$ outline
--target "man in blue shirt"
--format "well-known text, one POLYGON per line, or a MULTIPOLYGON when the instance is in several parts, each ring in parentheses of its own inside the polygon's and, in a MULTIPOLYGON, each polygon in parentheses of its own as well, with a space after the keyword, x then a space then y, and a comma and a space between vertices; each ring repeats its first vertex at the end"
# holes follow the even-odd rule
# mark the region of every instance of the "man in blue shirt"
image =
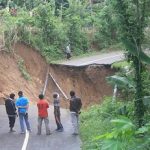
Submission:
POLYGON ((16 102, 16 105, 18 109, 19 118, 20 122, 21 134, 24 134, 25 132, 24 122, 26 125, 26 127, 28 131, 31 131, 30 125, 28 119, 28 114, 29 100, 25 97, 23 96, 23 92, 21 91, 19 91, 18 94, 19 97, 16 102))

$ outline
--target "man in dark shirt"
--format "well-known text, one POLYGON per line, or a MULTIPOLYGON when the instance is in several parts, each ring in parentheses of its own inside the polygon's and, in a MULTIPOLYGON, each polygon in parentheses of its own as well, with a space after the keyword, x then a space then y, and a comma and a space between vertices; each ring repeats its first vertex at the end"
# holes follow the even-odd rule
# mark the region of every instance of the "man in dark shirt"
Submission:
POLYGON ((15 122, 17 113, 16 112, 15 101, 14 103, 15 94, 13 93, 11 93, 9 98, 5 100, 5 104, 6 110, 9 120, 10 133, 11 132, 15 132, 15 130, 13 130, 13 129, 15 122))
POLYGON ((70 103, 70 107, 71 119, 74 130, 73 135, 78 135, 79 133, 79 118, 80 110, 82 106, 82 103, 80 98, 76 97, 75 92, 74 91, 70 91, 70 97, 71 95, 70 103))

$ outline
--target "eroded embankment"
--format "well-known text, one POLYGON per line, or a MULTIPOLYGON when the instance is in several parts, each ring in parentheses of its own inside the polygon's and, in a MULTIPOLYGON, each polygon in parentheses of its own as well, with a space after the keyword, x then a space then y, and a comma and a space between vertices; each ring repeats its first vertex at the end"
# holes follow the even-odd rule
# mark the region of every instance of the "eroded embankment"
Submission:
MULTIPOLYGON (((14 53, 24 60, 24 65, 31 78, 29 81, 25 80, 20 71, 18 65, 18 57, 17 58, 12 55, 8 54, 4 52, 0 52, 0 103, 4 103, 2 96, 9 95, 12 91, 17 95, 18 90, 23 90, 25 95, 34 103, 38 100, 38 95, 41 91, 44 85, 47 69, 49 68, 50 72, 53 76, 61 88, 66 94, 69 98, 69 91, 74 89, 77 94, 82 99, 84 107, 90 105, 94 103, 101 103, 103 96, 108 95, 112 95, 112 89, 106 82, 105 78, 110 75, 114 74, 114 72, 109 65, 95 65, 76 67, 72 66, 56 65, 48 65, 43 57, 37 51, 30 47, 22 43, 17 43, 14 48, 14 53)), ((53 92, 59 92, 62 98, 64 99, 61 93, 57 87, 54 83, 51 78, 49 78, 48 85, 46 91, 46 97, 52 104, 52 96, 53 92)), ((67 107, 66 102, 62 100, 62 106, 67 107)))
MULTIPOLYGON (((85 107, 96 103, 100 103, 102 100, 104 96, 112 95, 112 89, 106 82, 106 77, 111 75, 114 74, 114 70, 111 69, 110 65, 98 65, 94 64, 94 65, 85 66, 77 67, 73 66, 55 65, 50 65, 50 71, 53 76, 59 85, 63 90, 65 94, 69 97, 69 92, 70 90, 74 90, 79 97, 81 97, 81 98, 83 102, 83 106, 85 107)), ((58 89, 52 80, 50 80, 48 88, 52 90, 50 91, 56 91, 60 93, 58 89), (51 89, 50 87, 51 85, 51 89)))

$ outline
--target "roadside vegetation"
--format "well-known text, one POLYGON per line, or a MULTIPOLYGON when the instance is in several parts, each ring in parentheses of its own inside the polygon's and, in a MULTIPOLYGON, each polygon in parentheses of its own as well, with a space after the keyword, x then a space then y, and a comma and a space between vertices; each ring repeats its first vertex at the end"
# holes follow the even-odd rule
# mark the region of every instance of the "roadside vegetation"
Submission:
MULTIPOLYGON (((2 30, 5 36, 5 45, 9 51, 11 51, 12 45, 18 41, 23 42, 33 47, 39 51, 49 62, 65 58, 65 52, 66 46, 70 43, 73 56, 82 55, 91 52, 95 51, 100 51, 113 45, 119 45, 119 36, 117 32, 117 25, 114 17, 108 16, 112 14, 112 8, 106 3, 102 1, 101 3, 89 3, 89 1, 84 0, 80 1, 68 0, 64 1, 54 0, 45 1, 39 0, 33 1, 29 0, 25 1, 21 1, 13 0, 13 5, 10 6, 9 0, 2 0, 1 3, 2 8, 0 12, 1 18, 1 23, 3 26, 2 30), (16 9, 16 11, 14 14, 10 12, 12 9, 8 7, 12 7, 16 9)), ((119 48, 122 49, 122 47, 119 48)))
MULTIPOLYGON (((103 51, 106 49, 114 50, 119 48, 124 50, 126 58, 125 62, 116 63, 111 66, 117 69, 117 73, 114 75, 105 79, 111 84, 114 89, 113 97, 105 97, 103 103, 100 105, 93 106, 82 112, 81 117, 81 136, 83 144, 82 147, 85 150, 136 150, 141 149, 146 150, 150 150, 150 83, 150 57, 148 56, 150 49, 150 0, 95 0, 91 1, 85 0, 66 0, 62 1, 58 0, 48 0, 44 1, 40 0, 25 0, 27 1, 14 0, 11 4, 6 0, 0 0, 1 8, 0 12, 1 28, 1 32, 4 36, 5 46, 8 52, 14 52, 13 45, 17 42, 23 42, 31 46, 40 52, 45 57, 48 62, 56 61, 65 58, 65 48, 69 43, 71 46, 72 54, 75 56, 79 56, 87 54, 94 51, 103 51)), ((24 72, 23 61, 22 61, 18 68, 23 68, 21 72, 24 72)), ((28 76, 25 72, 24 76, 28 76)))
POLYGON ((143 84, 143 96, 142 100, 144 107, 143 125, 139 128, 138 120, 136 115, 135 106, 135 91, 136 93, 135 85, 133 69, 132 64, 125 61, 123 62, 113 63, 112 67, 118 70, 115 75, 106 78, 109 84, 111 84, 113 88, 117 84, 117 91, 114 95, 114 97, 105 97, 102 103, 99 105, 92 106, 88 108, 81 113, 80 123, 81 123, 80 129, 82 141, 83 142, 82 147, 83 150, 139 150, 137 149, 149 150, 150 144, 150 72, 149 66, 146 71, 142 74, 143 84))
POLYGON ((126 53, 127 62, 121 62, 112 66, 117 68, 118 72, 113 76, 105 78, 114 88, 113 98, 105 98, 103 104, 97 106, 93 106, 86 111, 82 113, 81 120, 81 136, 83 140, 83 149, 96 150, 139 150, 137 149, 149 150, 150 148, 150 94, 150 70, 149 66, 150 62, 150 57, 143 52, 147 35, 145 32, 149 26, 148 19, 149 21, 149 12, 147 8, 150 4, 149 1, 139 1, 141 0, 131 1, 114 0, 108 2, 115 10, 113 15, 116 16, 116 21, 121 24, 118 25, 120 35, 120 39, 125 47, 126 53))

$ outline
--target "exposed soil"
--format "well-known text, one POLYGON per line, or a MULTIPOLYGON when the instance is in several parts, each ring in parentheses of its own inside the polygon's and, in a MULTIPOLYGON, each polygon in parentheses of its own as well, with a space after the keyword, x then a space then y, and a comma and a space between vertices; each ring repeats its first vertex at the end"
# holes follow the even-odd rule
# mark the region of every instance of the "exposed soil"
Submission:
POLYGON ((69 66, 57 65, 51 65, 50 67, 50 71, 55 79, 59 84, 60 88, 61 87, 68 97, 69 97, 69 91, 72 90, 76 91, 77 96, 81 97, 81 98, 83 102, 83 106, 88 106, 96 103, 100 103, 105 95, 112 95, 112 89, 106 82, 105 77, 111 75, 115 72, 109 68, 111 67, 106 65, 105 66, 101 65, 94 65, 78 67, 69 66))
MULTIPOLYGON (((19 70, 16 57, 13 56, 4 52, 0 52, 0 104, 4 103, 3 97, 13 92, 17 95, 18 90, 23 90, 25 95, 34 103, 36 102, 38 95, 42 90, 44 85, 46 75, 48 67, 49 67, 50 72, 53 76, 59 85, 63 90, 67 94, 65 95, 69 96, 69 90, 75 90, 77 95, 81 98, 83 102, 83 106, 91 105, 95 103, 100 103, 105 95, 112 95, 112 89, 106 82, 105 77, 114 74, 114 70, 113 70, 107 65, 94 65, 78 67, 59 65, 48 65, 43 57, 37 51, 26 45, 22 43, 17 43, 14 49, 16 54, 24 60, 25 66, 32 79, 30 81, 26 81, 19 70)), ((51 78, 49 78, 48 84, 46 92, 46 97, 52 104, 52 93, 56 91, 60 93, 62 99, 65 99, 51 78)), ((62 106, 67 107, 66 102, 62 100, 62 106)))

